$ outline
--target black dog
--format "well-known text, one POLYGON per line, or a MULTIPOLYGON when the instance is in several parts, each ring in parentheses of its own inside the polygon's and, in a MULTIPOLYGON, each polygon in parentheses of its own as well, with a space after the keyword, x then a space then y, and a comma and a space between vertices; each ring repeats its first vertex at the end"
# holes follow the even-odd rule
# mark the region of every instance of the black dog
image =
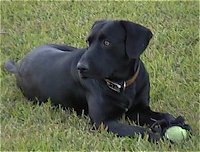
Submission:
MULTIPOLYGON (((123 114, 129 119, 141 125, 146 125, 151 127, 155 124, 159 124, 163 130, 178 119, 167 113, 161 113, 152 111, 149 106, 149 95, 150 87, 148 74, 140 57, 141 53, 145 50, 152 36, 152 34, 150 30, 138 24, 126 21, 99 21, 94 24, 90 35, 87 40, 89 48, 79 49, 67 46, 57 45, 47 45, 37 48, 27 55, 17 67, 14 62, 10 61, 6 64, 7 70, 15 74, 17 79, 17 84, 25 96, 30 100, 36 100, 40 102, 45 102, 49 97, 54 104, 59 104, 67 108, 72 108, 80 114, 84 109, 84 113, 88 113, 92 121, 97 127, 103 123, 110 131, 120 136, 133 136, 136 134, 144 135, 145 133, 149 134, 149 140, 158 140, 162 136, 155 133, 142 127, 124 124, 119 122, 119 120, 123 114)), ((184 119, 182 123, 185 127, 184 119)))

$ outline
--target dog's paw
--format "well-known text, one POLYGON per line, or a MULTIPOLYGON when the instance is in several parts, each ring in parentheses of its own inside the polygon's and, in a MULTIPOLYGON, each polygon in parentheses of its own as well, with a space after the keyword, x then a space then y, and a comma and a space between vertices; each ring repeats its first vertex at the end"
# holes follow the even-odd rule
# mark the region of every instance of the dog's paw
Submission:
POLYGON ((160 133, 148 132, 148 137, 149 135, 148 141, 156 143, 161 140, 162 137, 161 137, 160 133))
POLYGON ((185 123, 185 119, 181 116, 178 116, 175 120, 170 122, 167 126, 164 127, 166 128, 162 128, 162 133, 160 134, 164 135, 167 129, 174 126, 178 126, 182 128, 183 129, 184 129, 189 132, 190 132, 191 135, 192 129, 189 125, 185 123))
POLYGON ((150 126, 150 130, 151 128, 152 132, 156 133, 157 131, 157 133, 160 132, 161 136, 163 136, 166 130, 171 127, 174 126, 178 126, 190 132, 190 134, 192 130, 191 127, 187 124, 185 123, 185 119, 181 116, 176 117, 178 118, 173 118, 173 116, 169 115, 165 115, 168 117, 165 117, 166 119, 159 120, 155 121, 155 123, 150 126))
POLYGON ((158 128, 162 130, 164 129, 162 128, 168 128, 172 122, 176 120, 176 118, 168 113, 163 113, 162 119, 158 120, 154 120, 156 121, 149 127, 153 130, 151 131, 158 130, 158 128))
POLYGON ((192 129, 189 125, 185 123, 185 119, 181 116, 178 116, 175 120, 171 122, 170 127, 173 126, 178 126, 190 132, 192 131, 192 129))
POLYGON ((155 133, 160 133, 161 135, 163 128, 168 128, 169 124, 169 122, 167 120, 163 119, 161 120, 155 121, 155 123, 153 123, 150 127, 151 131, 155 133))

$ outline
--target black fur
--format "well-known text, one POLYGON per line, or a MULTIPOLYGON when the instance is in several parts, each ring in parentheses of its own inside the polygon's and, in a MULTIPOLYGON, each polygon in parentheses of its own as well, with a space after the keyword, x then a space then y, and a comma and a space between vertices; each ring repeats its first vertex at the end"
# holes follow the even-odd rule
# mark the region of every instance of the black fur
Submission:
POLYGON ((140 55, 146 48, 152 36, 152 34, 150 30, 138 24, 126 21, 99 21, 94 24, 90 34, 87 40, 89 44, 88 48, 81 49, 60 45, 45 45, 35 49, 24 58, 17 67, 13 62, 9 61, 6 65, 7 70, 15 74, 17 79, 17 83, 26 97, 31 100, 37 99, 40 102, 45 102, 49 97, 53 103, 62 105, 63 107, 72 108, 78 112, 76 113, 82 113, 82 110, 89 115, 92 121, 97 127, 102 123, 108 127, 108 131, 115 133, 120 136, 133 136, 136 134, 144 135, 145 133, 149 134, 149 140, 159 140, 161 136, 154 133, 149 130, 142 127, 124 124, 119 122, 119 119, 125 114, 126 118, 141 125, 145 124, 150 127, 156 122, 162 120, 166 124, 176 120, 173 116, 167 113, 161 113, 152 111, 149 106, 149 94, 150 88, 149 77, 143 63, 140 59, 140 55), (120 93, 114 91, 107 86, 105 79, 107 79, 119 83, 126 81, 132 77, 136 71, 138 64, 140 64, 140 71, 136 81, 120 93))

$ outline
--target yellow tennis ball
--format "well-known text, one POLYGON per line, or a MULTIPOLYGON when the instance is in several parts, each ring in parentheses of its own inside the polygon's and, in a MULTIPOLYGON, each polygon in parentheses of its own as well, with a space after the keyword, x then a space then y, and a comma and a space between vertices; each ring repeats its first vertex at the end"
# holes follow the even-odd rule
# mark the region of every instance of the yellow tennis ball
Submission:
POLYGON ((168 128, 165 133, 165 137, 170 140, 176 143, 179 143, 183 140, 187 138, 187 131, 184 129, 178 126, 175 126, 168 128))

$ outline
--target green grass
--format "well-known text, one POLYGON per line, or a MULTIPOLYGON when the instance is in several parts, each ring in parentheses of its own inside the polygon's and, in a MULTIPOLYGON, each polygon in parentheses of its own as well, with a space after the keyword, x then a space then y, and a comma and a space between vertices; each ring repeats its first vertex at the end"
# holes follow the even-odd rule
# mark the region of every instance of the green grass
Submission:
POLYGON ((6 32, 0 35, 1 39, 1 72, 0 76, 1 80, 1 151, 28 150, 40 150, 45 151, 56 150, 107 151, 145 151, 196 151, 200 150, 199 144, 200 140, 199 131, 200 122, 199 97, 199 61, 199 37, 198 33, 199 23, 199 6, 198 1, 182 2, 88 2, 1 2, 1 33, 6 32), (193 127, 193 137, 187 141, 180 144, 170 145, 167 141, 156 144, 150 143, 146 140, 139 137, 133 138, 117 138, 115 135, 107 133, 105 130, 93 131, 88 116, 77 117, 75 113, 52 108, 49 103, 40 106, 34 105, 26 100, 16 86, 14 77, 6 72, 4 68, 4 63, 9 59, 20 60, 33 48, 37 46, 49 43, 63 43, 78 47, 86 47, 85 38, 88 34, 93 23, 100 19, 122 19, 136 22, 148 27, 153 31, 154 36, 148 48, 142 57, 150 74, 151 86, 151 104, 152 108, 158 111, 168 111, 176 116, 183 115, 189 124, 193 127))

